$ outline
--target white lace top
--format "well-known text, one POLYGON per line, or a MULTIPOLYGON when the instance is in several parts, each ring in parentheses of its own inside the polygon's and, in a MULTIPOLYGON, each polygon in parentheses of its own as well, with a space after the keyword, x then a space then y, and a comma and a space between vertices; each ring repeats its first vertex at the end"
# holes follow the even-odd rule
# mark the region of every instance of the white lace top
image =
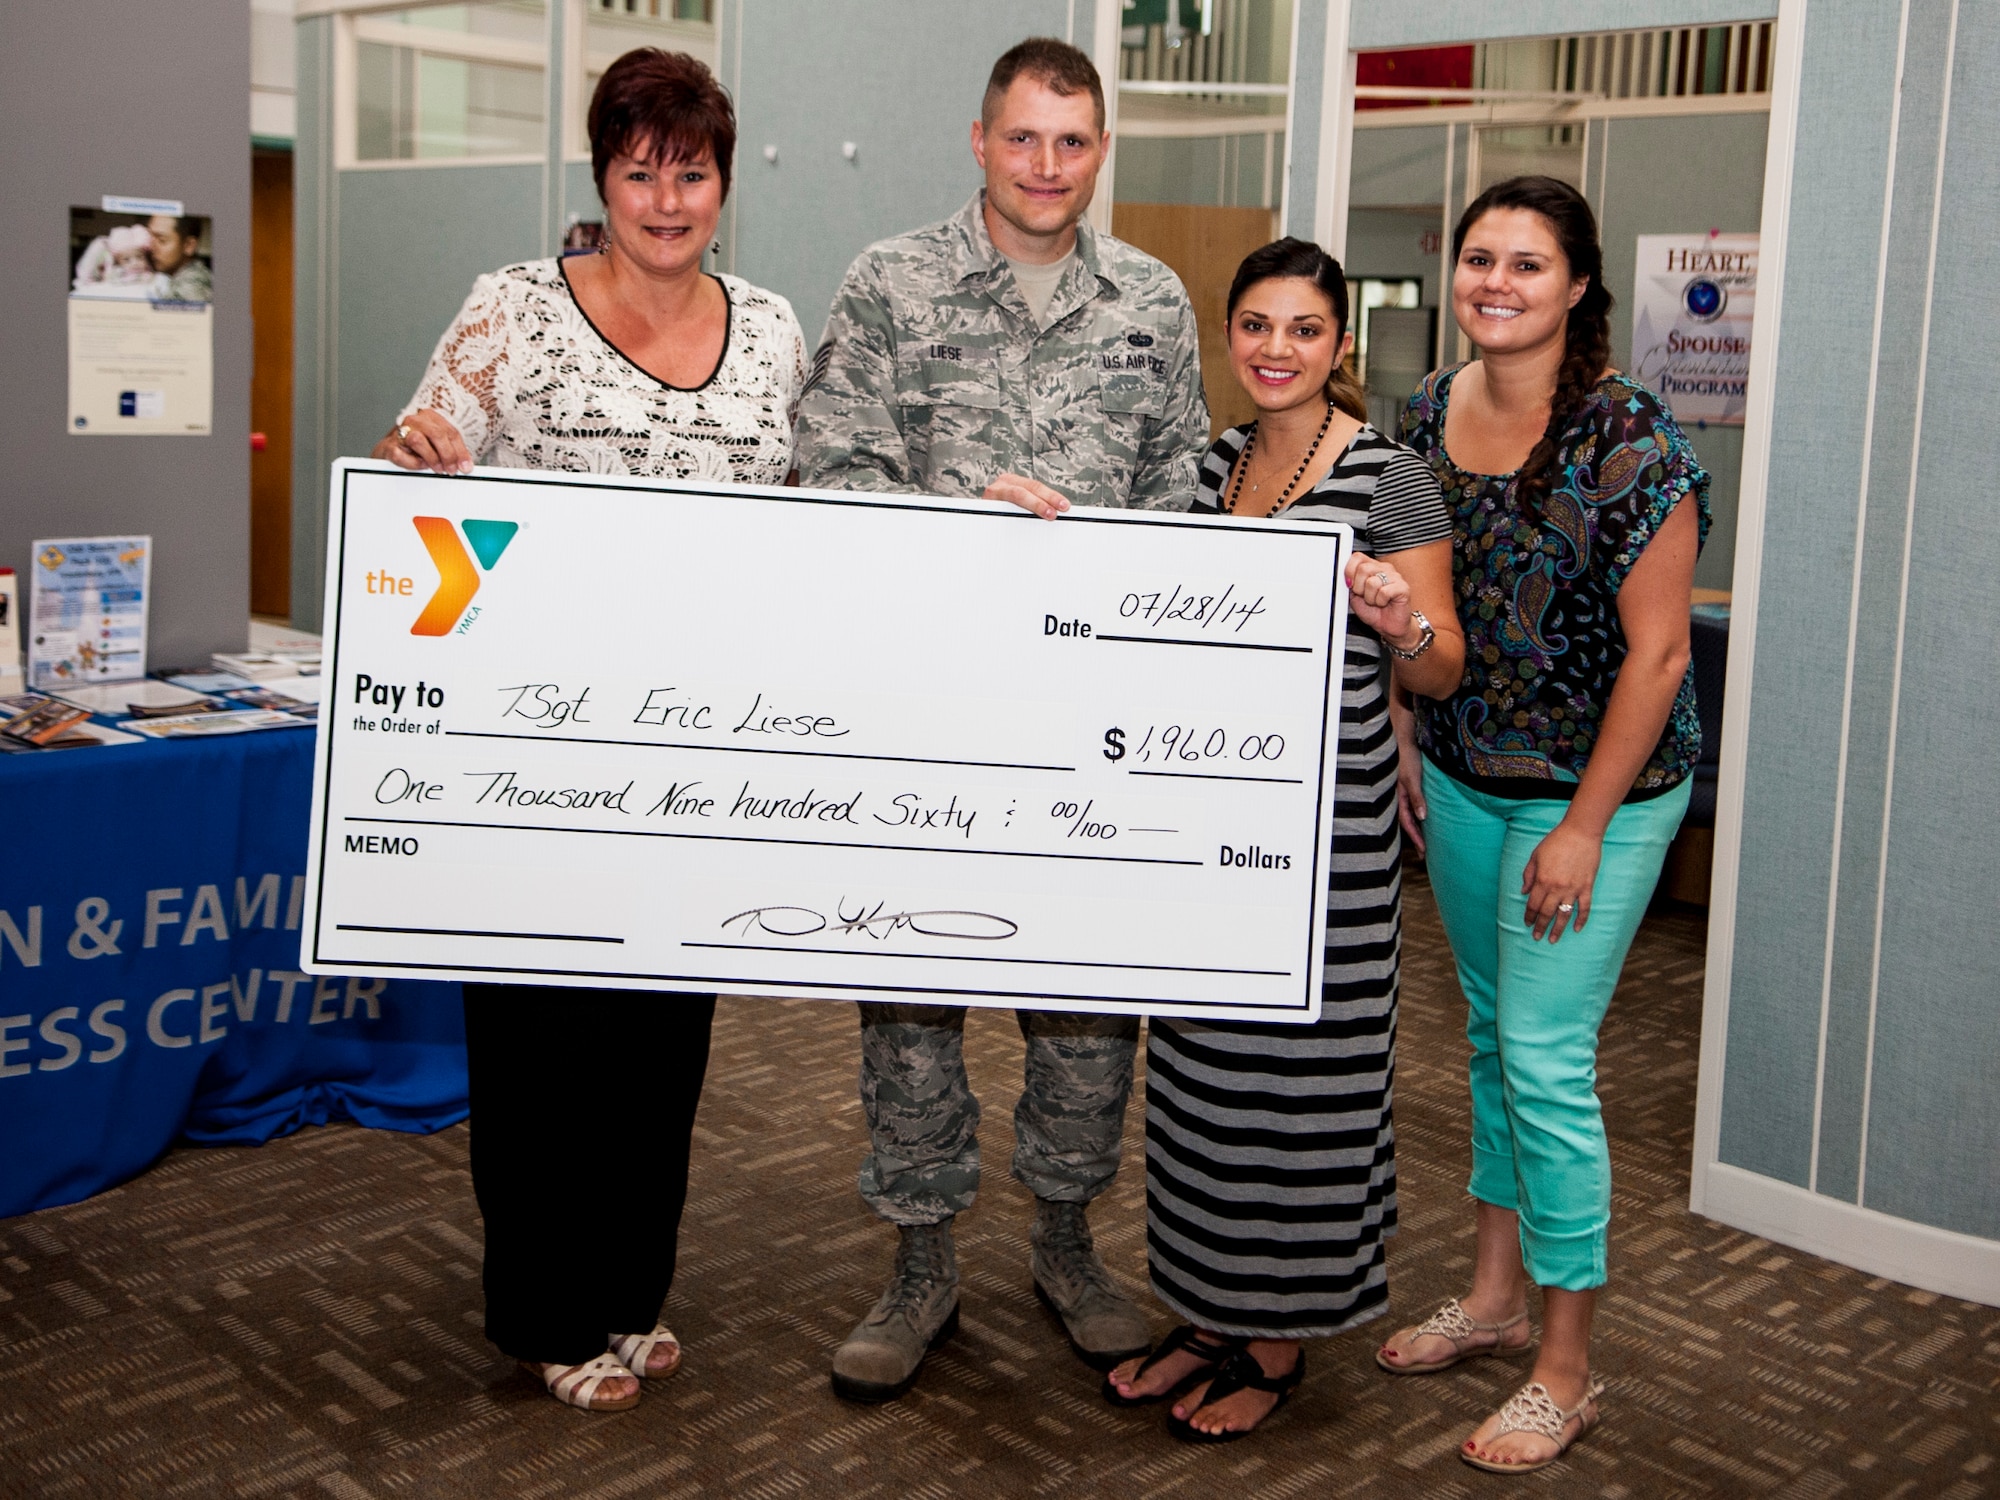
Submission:
POLYGON ((803 335, 787 299, 731 276, 719 276, 730 305, 722 359, 708 381, 694 388, 674 388, 636 366, 599 333, 576 301, 556 259, 519 263, 479 277, 459 314, 443 335, 415 395, 398 420, 421 408, 435 409, 455 424, 478 461, 493 465, 601 474, 690 478, 743 483, 781 484, 791 468, 794 419, 807 368, 803 335))

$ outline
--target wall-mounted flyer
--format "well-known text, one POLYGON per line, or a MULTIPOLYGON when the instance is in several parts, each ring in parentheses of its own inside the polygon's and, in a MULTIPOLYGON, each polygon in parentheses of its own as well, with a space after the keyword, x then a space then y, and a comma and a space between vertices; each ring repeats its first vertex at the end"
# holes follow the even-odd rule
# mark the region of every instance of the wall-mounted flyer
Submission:
POLYGON ((149 535, 45 540, 33 543, 31 614, 29 624, 29 685, 50 691, 91 682, 143 678, 146 670, 151 541, 149 535))
POLYGON ((1681 425, 1743 425, 1756 288, 1759 235, 1696 233, 1637 236, 1631 373, 1662 397, 1681 425))
POLYGON ((211 431, 213 386, 212 225, 209 217, 186 215, 179 201, 105 197, 100 206, 70 208, 68 267, 69 399, 67 429, 73 435, 132 434, 207 434, 211 431))

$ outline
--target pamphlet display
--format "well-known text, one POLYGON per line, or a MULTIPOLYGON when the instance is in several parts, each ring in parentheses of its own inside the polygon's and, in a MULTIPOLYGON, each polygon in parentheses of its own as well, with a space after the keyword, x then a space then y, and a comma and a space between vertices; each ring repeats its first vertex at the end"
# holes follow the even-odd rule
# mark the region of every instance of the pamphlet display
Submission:
POLYGON ((29 651, 29 685, 44 690, 145 677, 151 548, 150 536, 47 539, 33 543, 32 592, 29 651))
POLYGON ((1633 320, 1632 374, 1663 398, 1682 426, 1743 425, 1756 290, 1759 235, 1699 233, 1638 236, 1633 320))
POLYGON ((343 460, 333 470, 324 668, 302 961, 309 972, 857 998, 936 995, 961 1004, 1304 1022, 1318 1016, 1347 602, 1341 569, 1353 536, 1337 525, 1078 508, 1053 525, 999 503, 491 471, 450 478, 343 460))
POLYGON ((80 436, 146 434, 203 435, 211 431, 213 396, 213 295, 210 218, 186 213, 181 202, 107 196, 96 206, 70 208, 68 257, 69 433, 80 436))

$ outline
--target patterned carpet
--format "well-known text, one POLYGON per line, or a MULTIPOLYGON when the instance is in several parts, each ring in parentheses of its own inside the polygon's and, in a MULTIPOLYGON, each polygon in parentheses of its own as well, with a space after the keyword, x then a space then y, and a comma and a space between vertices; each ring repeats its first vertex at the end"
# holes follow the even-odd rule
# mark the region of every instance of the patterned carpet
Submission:
MULTIPOLYGON (((828 1354, 878 1292, 893 1238, 855 1199, 857 1040, 849 1006, 730 1000, 720 1010, 672 1322, 687 1345, 687 1369, 627 1415, 593 1417, 556 1406, 480 1338, 479 1241, 462 1127, 425 1139, 348 1128, 315 1130, 261 1149, 180 1151, 127 1187, 73 1207, 0 1223, 0 1496, 443 1497, 881 1496, 909 1500, 970 1496, 1474 1497, 1508 1489, 1619 1500, 1718 1497, 1967 1499, 2000 1492, 2000 1311, 1916 1292, 1692 1218, 1686 1212, 1704 925, 1667 915, 1644 929, 1605 1032, 1601 1069, 1617 1175, 1612 1275, 1599 1322, 1606 1423, 1554 1470, 1514 1482, 1459 1465, 1452 1450, 1525 1369, 1488 1360, 1430 1379, 1390 1380, 1371 1365, 1372 1329, 1316 1346, 1301 1396, 1249 1442, 1189 1449, 1162 1434, 1157 1410, 1112 1410, 1027 1289, 1024 1240, 1031 1205, 1005 1172, 1021 1045, 1010 1015, 974 1013, 966 1051, 987 1107, 985 1197, 960 1226, 964 1327, 903 1402, 862 1410, 831 1397, 828 1354)), ((1460 1009, 1427 889, 1411 887, 1398 1099, 1403 1226, 1390 1257, 1394 1322, 1410 1321, 1462 1285, 1471 1249, 1460 1009)), ((1142 1175, 1135 1107, 1125 1172, 1093 1216, 1112 1265, 1143 1286, 1142 1175)), ((630 1253, 610 1212, 550 1245, 551 1261, 630 1253)))

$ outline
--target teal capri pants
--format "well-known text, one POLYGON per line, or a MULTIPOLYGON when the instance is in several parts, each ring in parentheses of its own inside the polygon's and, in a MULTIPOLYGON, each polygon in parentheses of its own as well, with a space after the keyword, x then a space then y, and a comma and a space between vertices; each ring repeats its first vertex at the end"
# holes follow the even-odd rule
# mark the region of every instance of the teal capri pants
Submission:
POLYGON ((1523 872, 1536 847, 1562 818, 1569 804, 1558 800, 1497 798, 1468 788, 1426 760, 1423 766, 1428 871, 1467 1003, 1473 1133, 1472 1197, 1518 1213, 1524 1266, 1533 1281, 1544 1288, 1585 1291, 1606 1282, 1611 1164, 1595 1086, 1597 1035, 1619 975, 1691 795, 1687 781, 1661 796, 1620 807, 1605 834, 1586 927, 1553 943, 1533 941, 1526 918, 1523 872))

